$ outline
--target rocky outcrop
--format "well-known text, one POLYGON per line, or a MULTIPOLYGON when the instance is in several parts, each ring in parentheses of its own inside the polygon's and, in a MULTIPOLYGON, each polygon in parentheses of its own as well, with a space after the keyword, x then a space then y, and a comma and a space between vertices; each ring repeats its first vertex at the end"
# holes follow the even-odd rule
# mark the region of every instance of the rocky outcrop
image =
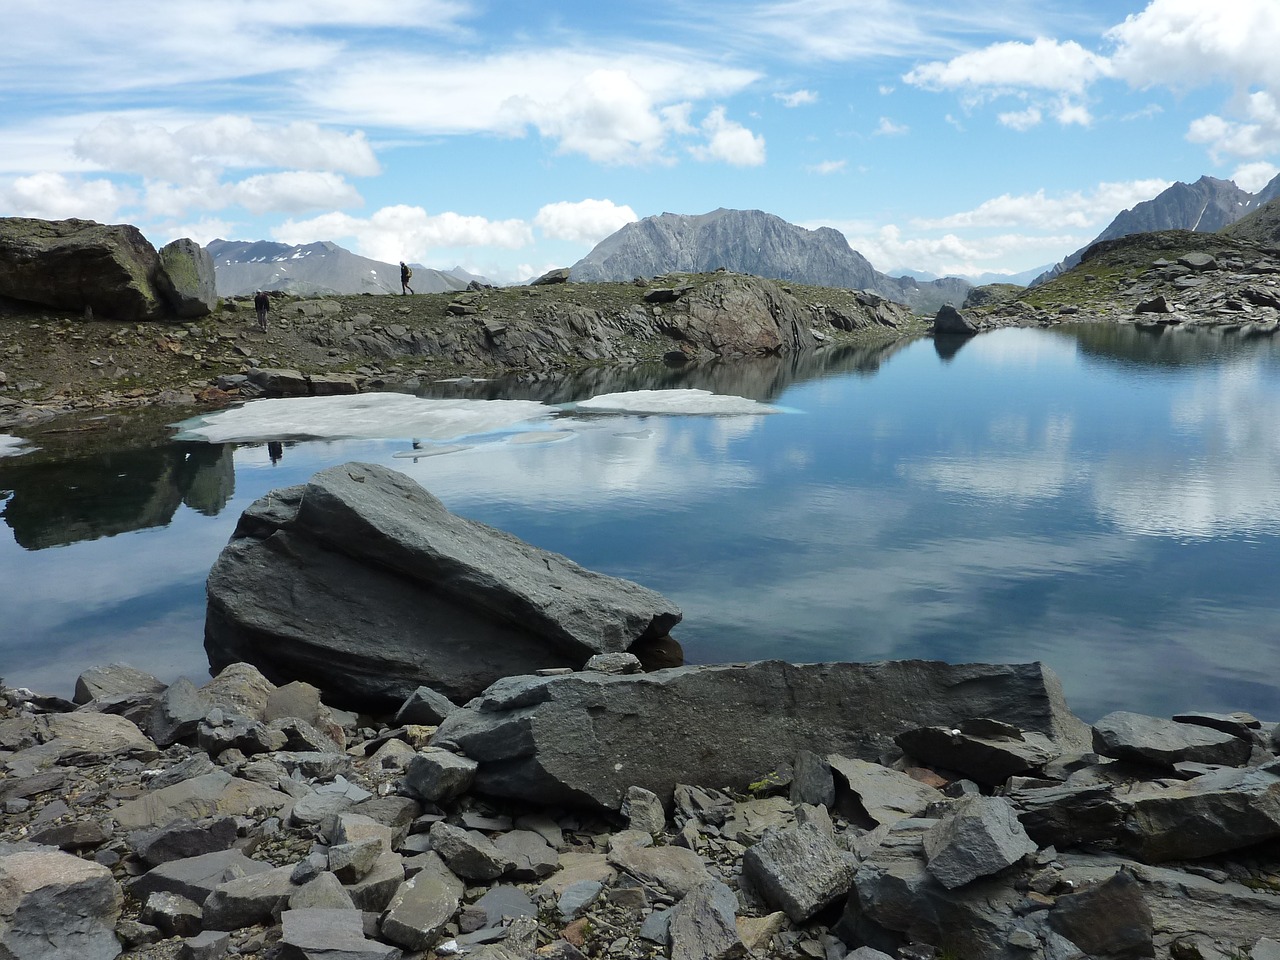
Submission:
MULTIPOLYGON (((1265 826, 1280 796, 1280 764, 1272 731, 1228 717, 1252 748, 1251 765, 1203 774, 1178 785, 1164 770, 1086 754, 1081 743, 984 794, 953 772, 961 763, 943 754, 926 768, 914 757, 885 754, 885 764, 804 750, 767 766, 744 768, 726 778, 747 788, 724 789, 722 770, 708 764, 666 799, 633 784, 620 815, 593 807, 544 806, 528 795, 504 800, 475 793, 474 761, 445 749, 445 732, 414 725, 392 727, 327 707, 306 684, 276 687, 250 665, 235 664, 198 689, 185 680, 181 693, 124 664, 87 672, 77 687, 93 695, 80 705, 0 687, 0 955, 31 960, 246 956, 379 958, 462 955, 498 960, 521 957, 834 958, 873 960, 958 956, 973 960, 1272 957, 1280 946, 1280 876, 1273 851, 1280 825, 1265 826), (1086 841, 1046 835, 1045 812, 1072 792, 1122 812, 1086 841), (330 732, 281 744, 247 739, 231 747, 206 732, 257 724, 301 738, 312 727, 330 732), (106 738, 97 727, 122 698, 156 707, 106 738), (159 707, 182 700, 193 704, 192 724, 171 743, 168 728, 159 707), (885 818, 865 824, 846 787, 885 818), (818 803, 823 769, 838 782, 818 803), (1176 856, 1157 865, 1143 861, 1156 851, 1176 856), (937 786, 906 787, 908 774, 937 786)), ((634 737, 612 741, 605 726, 586 764, 642 770, 641 755, 688 748, 687 732, 717 715, 714 700, 692 699, 684 725, 648 726, 638 710, 634 737)), ((825 738, 823 726, 782 698, 738 715, 740 740, 825 738)), ((984 713, 1012 689, 993 681, 1000 669, 953 668, 984 713)), ((885 695, 928 703, 940 690, 916 664, 885 695)), ((968 725, 973 734, 1015 741, 1032 733, 987 717, 968 725)), ((644 697, 638 688, 614 687, 614 710, 620 717, 644 697)), ((798 683, 788 688, 797 700, 813 691, 798 683)), ((589 728, 600 714, 583 711, 578 721, 589 728)))
POLYGON ((322 471, 302 486, 274 492, 250 506, 209 574, 205 645, 215 669, 240 659, 257 664, 270 678, 302 678, 350 702, 398 704, 424 684, 457 702, 465 701, 499 678, 549 668, 578 668, 593 654, 639 648, 665 637, 681 616, 674 603, 636 584, 586 570, 562 556, 538 549, 506 533, 450 514, 437 499, 400 473, 378 465, 348 464, 322 471))
POLYGON ((190 239, 180 238, 162 247, 159 252, 160 269, 157 274, 157 284, 162 295, 178 318, 199 318, 211 312, 217 304, 218 297, 213 259, 208 251, 190 239))
POLYGON ((755 277, 723 275, 695 288, 668 289, 670 296, 661 299, 671 304, 657 321, 662 332, 675 339, 680 349, 694 356, 700 353, 725 357, 799 353, 817 346, 811 330, 811 318, 801 304, 775 284, 755 277))
POLYGON ((169 244, 167 258, 162 258, 136 227, 129 225, 105 225, 83 220, 48 221, 26 218, 0 218, 0 296, 103 319, 140 320, 171 316, 198 317, 208 314, 215 300, 212 294, 213 268, 207 254, 189 239, 169 244))
POLYGON ((497 682, 480 697, 444 718, 437 737, 479 762, 474 788, 493 795, 620 808, 628 787, 635 784, 669 799, 677 783, 695 781, 745 790, 753 774, 793 760, 800 749, 878 760, 899 731, 925 723, 954 725, 971 716, 992 716, 1051 738, 1062 748, 1085 745, 1083 725, 1067 710, 1057 678, 1039 664, 1009 666, 957 665, 918 661, 871 663, 792 664, 767 661, 744 665, 670 668, 636 676, 583 673, 542 678, 516 677, 497 682), (744 730, 744 717, 771 716, 768 732, 744 730), (602 743, 611 762, 599 763, 602 743))

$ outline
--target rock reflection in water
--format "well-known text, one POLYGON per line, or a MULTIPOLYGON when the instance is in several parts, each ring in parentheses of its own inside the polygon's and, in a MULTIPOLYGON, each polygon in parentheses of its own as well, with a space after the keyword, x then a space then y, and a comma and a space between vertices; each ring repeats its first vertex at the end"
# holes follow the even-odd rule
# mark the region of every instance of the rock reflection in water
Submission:
POLYGON ((180 504, 207 516, 216 516, 230 500, 236 488, 231 444, 172 443, 157 447, 125 449, 55 462, 8 462, 0 470, 0 488, 11 493, 0 514, 13 532, 15 541, 26 550, 37 550, 107 537, 145 528, 168 526, 180 504))

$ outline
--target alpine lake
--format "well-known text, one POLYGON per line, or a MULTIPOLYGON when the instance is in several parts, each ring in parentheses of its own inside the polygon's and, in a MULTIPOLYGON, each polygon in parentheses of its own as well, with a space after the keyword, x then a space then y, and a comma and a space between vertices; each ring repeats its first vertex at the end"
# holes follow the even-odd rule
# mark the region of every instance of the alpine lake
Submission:
POLYGON ((64 452, 0 443, 0 677, 8 683, 69 697, 77 674, 90 665, 124 661, 167 680, 208 678, 203 642, 204 579, 247 505, 272 489, 304 482, 319 469, 353 460, 383 463, 405 472, 458 514, 496 526, 592 569, 637 581, 674 599, 685 615, 675 632, 689 663, 914 659, 996 662, 1044 661, 1061 677, 1070 706, 1088 721, 1119 708, 1166 717, 1185 710, 1248 711, 1267 721, 1280 715, 1280 342, 1190 329, 1151 331, 1123 325, 1080 324, 1043 330, 1009 329, 958 340, 926 339, 739 364, 595 370, 559 382, 470 381, 422 384, 416 393, 249 403, 229 412, 251 420, 210 417, 109 445, 67 442, 64 452), (744 398, 724 408, 715 397, 744 398))

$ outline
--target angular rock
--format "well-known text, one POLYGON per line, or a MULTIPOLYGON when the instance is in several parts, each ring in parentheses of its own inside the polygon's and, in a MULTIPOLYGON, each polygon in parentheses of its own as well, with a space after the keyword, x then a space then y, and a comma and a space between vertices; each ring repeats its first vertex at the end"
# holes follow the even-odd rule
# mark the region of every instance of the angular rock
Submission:
POLYGON ((190 937, 200 932, 202 925, 202 912, 200 906, 190 899, 173 893, 157 892, 149 896, 139 912, 139 920, 155 927, 167 937, 190 937))
POLYGON ((1061 849, 1102 841, 1113 841, 1120 835, 1125 815, 1125 807, 1109 786, 1087 784, 1012 791, 1006 795, 1017 811, 1018 817, 1029 837, 1040 847, 1053 846, 1061 849))
POLYGON ((335 909, 295 909, 286 911, 281 916, 282 935, 279 946, 280 960, 399 960, 401 953, 398 948, 369 939, 365 936, 362 917, 359 911, 335 909))
POLYGON ((608 855, 608 862, 644 883, 658 886, 676 898, 685 896, 688 892, 710 878, 703 860, 691 850, 674 846, 652 847, 650 836, 633 830, 614 835, 608 855))
POLYGON ((230 945, 230 934, 209 930, 200 933, 183 941, 180 946, 178 956, 179 960, 220 960, 227 955, 230 945))
POLYGON ((792 803, 802 803, 834 807, 836 800, 835 780, 831 766, 825 759, 809 750, 801 750, 797 754, 793 769, 793 777, 789 793, 792 803))
POLYGON ((959 801, 949 813, 924 835, 923 843, 929 872, 947 889, 956 889, 976 879, 998 873, 1037 849, 1017 819, 1011 805, 1004 798, 978 796, 959 801))
POLYGON ((158 251, 159 265, 156 276, 156 288, 178 318, 191 319, 207 316, 217 306, 217 295, 214 262, 209 252, 190 238, 180 238, 165 245, 158 251))
POLYGON ((290 865, 265 870, 259 873, 226 881, 214 888, 202 905, 205 929, 214 930, 236 930, 259 923, 271 923, 274 916, 287 907, 290 898, 297 889, 290 878, 294 867, 290 865))
POLYGON ((433 944, 438 934, 459 909, 465 885, 445 864, 438 855, 430 853, 424 856, 421 870, 411 879, 404 881, 395 892, 382 917, 381 925, 382 935, 393 943, 411 950, 424 950, 433 944))
MULTIPOLYGON (((356 910, 355 905, 350 895, 343 886, 341 881, 333 873, 323 872, 299 884, 289 896, 288 905, 289 909, 339 909, 356 910)), ((297 884, 296 872, 292 878, 297 884)))
POLYGON ((837 846, 829 833, 810 823, 789 829, 770 832, 758 843, 748 848, 743 858, 742 875, 757 889, 772 908, 784 910, 794 923, 803 923, 820 911, 846 897, 852 885, 857 863, 851 855, 837 846))
POLYGON ((182 677, 167 687, 154 703, 146 730, 153 741, 161 748, 194 738, 199 724, 213 704, 187 678, 182 677))
POLYGON ((122 321, 152 319, 161 315, 165 306, 156 289, 155 280, 160 265, 156 251, 136 227, 129 225, 106 225, 79 219, 49 221, 26 218, 0 218, 0 296, 82 314, 87 306, 96 317, 122 321))
POLYGON ((536 279, 530 282, 529 286, 552 285, 566 283, 569 281, 570 273, 570 268, 555 268, 545 273, 536 279))
POLYGON ((222 770, 216 770, 208 774, 147 793, 118 807, 114 815, 120 827, 126 830, 136 830, 169 823, 180 818, 198 819, 211 817, 244 815, 256 808, 274 811, 285 805, 290 798, 280 792, 233 776, 222 770))
POLYGON ((163 692, 166 684, 149 674, 125 664, 115 663, 104 666, 88 668, 76 680, 73 702, 83 704, 100 698, 139 693, 147 694, 163 692))
POLYGON ((373 869, 381 855, 385 852, 385 843, 379 838, 372 837, 359 841, 336 844, 328 849, 328 863, 330 871, 343 883, 355 883, 362 879, 373 869))
POLYGON ((873 826, 891 823, 900 819, 919 816, 933 803, 943 800, 943 796, 938 790, 917 781, 905 774, 871 762, 832 755, 827 760, 828 765, 857 799, 861 809, 873 826))
POLYGON ((152 894, 158 892, 174 893, 202 905, 217 886, 230 879, 264 872, 271 869, 270 865, 247 857, 239 849, 216 852, 182 860, 172 861, 154 868, 131 882, 128 887, 129 895, 143 902, 152 894))
POLYGON ((475 761, 440 748, 428 747, 411 760, 406 768, 405 786, 413 795, 434 803, 449 800, 461 795, 471 788, 478 766, 475 761))
POLYGON ((1221 770, 1157 792, 1136 794, 1129 798, 1122 834, 1123 845, 1138 859, 1149 863, 1205 857, 1280 838, 1280 760, 1261 768, 1221 770))
POLYGON ((115 935, 115 925, 121 914, 121 894, 108 869, 63 852, 24 851, 0 857, 0 956, 14 960, 59 960, 70 956, 82 960, 110 960, 120 954, 120 945, 115 935))
POLYGON ((215 666, 248 659, 270 676, 302 678, 355 703, 401 704, 417 687, 427 685, 453 700, 467 700, 499 677, 554 666, 578 667, 594 653, 617 651, 663 637, 681 617, 673 603, 634 583, 589 572, 561 556, 542 551, 493 528, 449 514, 439 501, 398 471, 370 464, 346 464, 317 473, 295 499, 251 505, 209 575, 205 646, 215 666))
POLYGON ((721 881, 712 880, 693 889, 671 911, 669 934, 672 960, 736 960, 746 955, 745 946, 738 934, 736 924, 737 900, 732 890, 721 881))
POLYGON ((1061 747, 1048 738, 1033 732, 1021 733, 1017 736, 984 736, 966 732, 963 722, 959 727, 930 726, 904 731, 895 738, 896 743, 912 757, 927 764, 959 772, 980 783, 992 786, 1003 784, 1009 777, 1030 773, 1057 757, 1062 752, 1061 747))
POLYGON ((892 745, 890 738, 901 730, 923 724, 952 724, 969 715, 988 716, 1054 738, 1062 747, 1083 748, 1087 730, 1067 709, 1056 677, 1040 665, 955 665, 918 661, 874 663, 791 664, 767 661, 750 664, 681 667, 659 670, 636 677, 581 673, 549 677, 513 677, 499 682, 444 720, 432 742, 458 749, 479 762, 475 790, 540 803, 596 804, 617 811, 630 786, 642 786, 667 801, 677 784, 707 784, 745 790, 756 775, 790 762, 801 748, 873 760, 892 745), (771 735, 742 737, 742 717, 755 717, 771 735), (621 762, 599 763, 599 744, 604 742, 621 762), (681 731, 680 737, 654 738, 654 730, 681 731))
POLYGON ((387 905, 405 878, 404 862, 399 855, 392 853, 384 853, 365 877, 346 888, 357 909, 369 912, 381 912, 387 905))
POLYGON ((441 821, 433 825, 429 833, 432 847, 454 873, 466 880, 493 880, 505 873, 512 865, 510 860, 487 838, 479 832, 466 830, 441 821))
POLYGON ((1184 723, 1118 710, 1102 718, 1093 727, 1094 748, 1097 753, 1116 759, 1170 766, 1179 762, 1195 762, 1235 766, 1240 766, 1247 762, 1251 751, 1248 743, 1228 733, 1202 726, 1184 723))
POLYGON ((969 336, 975 335, 979 330, 975 323, 952 305, 944 304, 939 309, 934 319, 932 329, 934 334, 969 336))
POLYGON ((629 787, 621 809, 622 816, 628 819, 628 829, 637 830, 654 835, 661 834, 666 828, 666 815, 661 801, 653 792, 640 787, 629 787))
POLYGON ((393 722, 396 726, 411 724, 437 725, 458 706, 441 694, 426 686, 420 686, 411 693, 396 713, 393 722))
POLYGON ((538 880, 550 875, 559 867, 559 856, 539 834, 526 830, 513 830, 497 836, 493 842, 495 847, 511 865, 506 873, 513 881, 524 882, 538 880))
POLYGON ((1058 897, 1048 916, 1049 927, 1081 948, 1089 957, 1155 957, 1153 938, 1154 928, 1152 913, 1145 900, 1141 886, 1131 873, 1122 870, 1103 882, 1080 891, 1058 897))
POLYGON ((310 395, 311 389, 308 378, 298 370, 260 367, 252 369, 248 374, 249 382, 261 390, 266 397, 293 397, 310 395))
POLYGON ((81 765, 95 762, 104 757, 113 756, 149 760, 158 756, 159 750, 132 721, 120 716, 77 712, 73 713, 44 715, 34 718, 33 727, 36 739, 48 748, 47 754, 53 762, 71 765, 81 765))

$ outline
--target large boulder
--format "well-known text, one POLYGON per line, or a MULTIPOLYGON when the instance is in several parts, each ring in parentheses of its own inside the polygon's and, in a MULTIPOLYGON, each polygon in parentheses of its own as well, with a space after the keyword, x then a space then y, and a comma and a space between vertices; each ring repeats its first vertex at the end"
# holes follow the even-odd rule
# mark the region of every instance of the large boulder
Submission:
POLYGON ((108 868, 65 853, 32 850, 0 857, 0 956, 12 960, 54 960, 61 957, 76 957, 82 960, 110 960, 122 952, 113 929, 120 916, 122 896, 108 868))
POLYGON ((183 318, 198 318, 210 314, 217 304, 214 262, 208 251, 191 239, 183 238, 172 241, 159 250, 160 269, 156 278, 159 291, 177 316, 183 318))
POLYGON ((631 582, 595 573, 489 526, 450 514, 437 499, 401 473, 382 466, 351 463, 321 471, 303 486, 272 492, 248 508, 209 575, 205 646, 214 670, 237 660, 252 662, 273 680, 303 679, 355 706, 378 703, 394 709, 423 684, 460 703, 502 677, 554 667, 580 668, 594 654, 629 650, 663 638, 682 617, 677 607, 661 595, 631 582))
POLYGON ((924 724, 954 725, 971 716, 989 717, 1051 737, 1063 746, 1078 750, 1087 740, 1087 727, 1067 709, 1057 678, 1041 665, 954 665, 922 661, 804 664, 764 661, 759 663, 672 668, 639 675, 580 673, 549 677, 514 677, 501 681, 442 721, 433 744, 457 748, 478 762, 474 790, 548 804, 565 802, 619 809, 631 786, 642 786, 668 801, 679 783, 745 790, 760 775, 792 761, 801 750, 878 760, 899 731, 924 724))
POLYGON ((810 313, 793 297, 772 281, 747 275, 725 274, 691 290, 661 316, 660 325, 664 332, 692 348, 720 356, 744 355, 749 356, 796 353, 811 349, 817 344, 812 334, 810 313))
POLYGON ((155 285, 161 262, 155 250, 136 227, 128 225, 106 225, 84 220, 49 221, 27 218, 0 218, 0 296, 79 313, 90 307, 95 317, 119 320, 154 319, 165 312, 166 303, 155 285))

